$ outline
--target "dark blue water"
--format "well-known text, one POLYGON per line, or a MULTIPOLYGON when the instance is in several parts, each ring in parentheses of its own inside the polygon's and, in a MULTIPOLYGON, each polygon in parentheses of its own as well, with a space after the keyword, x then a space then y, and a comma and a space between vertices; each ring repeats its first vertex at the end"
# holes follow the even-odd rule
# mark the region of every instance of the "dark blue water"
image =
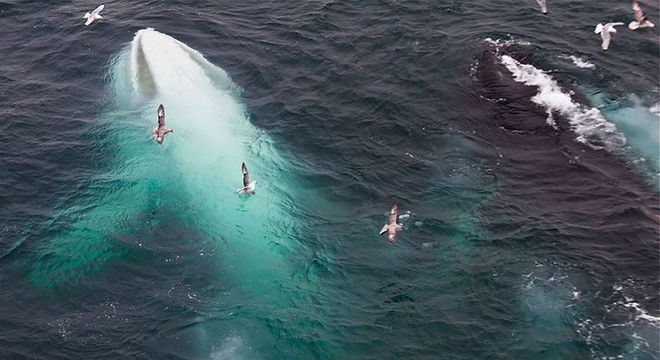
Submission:
MULTIPOLYGON (((192 359, 353 358, 543 358, 598 358, 655 359, 660 358, 658 123, 660 49, 657 28, 632 31, 620 26, 607 53, 592 28, 599 22, 632 20, 628 2, 549 1, 549 15, 541 15, 535 2, 485 1, 466 3, 451 1, 269 2, 148 1, 106 3, 105 19, 84 27, 82 16, 97 3, 0 1, 0 295, 0 355, 4 358, 180 358, 192 359), (377 235, 392 201, 398 201, 403 228, 393 245, 377 235), (166 106, 168 125, 176 130, 160 146, 148 138, 159 102, 166 106), (255 196, 235 196, 244 160, 258 183, 255 196)), ((657 3, 642 4, 651 19, 658 19, 657 3)))

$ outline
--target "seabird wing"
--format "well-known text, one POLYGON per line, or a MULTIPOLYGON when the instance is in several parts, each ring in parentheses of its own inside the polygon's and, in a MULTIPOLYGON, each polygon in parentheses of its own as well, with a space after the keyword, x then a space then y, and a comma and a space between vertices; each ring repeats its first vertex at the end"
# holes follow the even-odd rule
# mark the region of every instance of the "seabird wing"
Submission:
POLYGON ((95 19, 91 16, 89 16, 86 21, 84 25, 87 26, 93 22, 94 20, 95 19))
MULTIPOLYGON (((615 28, 615 26, 623 25, 625 24, 621 22, 617 22, 615 23, 609 23, 605 25, 605 29, 608 31, 603 31, 603 33, 612 33, 617 33, 617 30, 615 28)), ((608 34, 608 38, 609 38, 609 34, 608 34)))
POLYGON ((645 18, 644 14, 638 2, 637 1, 633 1, 632 6, 634 18, 636 21, 641 23, 645 18))
POLYGON ((242 165, 243 181, 243 183, 244 187, 248 187, 250 183, 249 180, 249 172, 247 167, 243 161, 242 165))
POLYGON ((387 233, 389 228, 388 224, 385 224, 381 229, 379 233, 379 235, 382 235, 386 233, 386 231, 387 233))
POLYGON ((165 126, 165 114, 164 107, 161 103, 158 108, 157 115, 158 113, 158 123, 159 127, 161 126, 165 126))
POLYGON ((547 13, 547 7, 546 0, 537 0, 537 2, 540 6, 543 13, 547 13))
POLYGON ((101 11, 104 9, 104 5, 102 5, 104 4, 100 5, 94 10, 93 10, 92 14, 94 15, 98 15, 100 12, 101 11))
POLYGON ((395 225, 397 224, 398 214, 398 207, 396 203, 397 202, 393 203, 391 207, 389 216, 388 220, 388 224, 391 225, 395 225))
POLYGON ((600 22, 598 25, 597 23, 595 30, 593 31, 597 34, 601 33, 603 28, 603 26, 600 22))

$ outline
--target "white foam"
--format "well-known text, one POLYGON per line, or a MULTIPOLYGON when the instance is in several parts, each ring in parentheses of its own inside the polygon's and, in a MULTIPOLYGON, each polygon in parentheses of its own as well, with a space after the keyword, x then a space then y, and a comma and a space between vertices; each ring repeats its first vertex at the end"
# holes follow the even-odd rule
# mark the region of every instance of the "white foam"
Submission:
POLYGON ((572 55, 571 55, 567 57, 568 59, 572 60, 573 64, 577 66, 579 68, 591 69, 595 69, 596 66, 592 63, 576 56, 572 55))
POLYGON ((555 129, 558 129, 552 113, 552 110, 550 109, 546 109, 546 112, 548 116, 546 120, 547 123, 555 129))
MULTIPOLYGON (((523 64, 508 55, 501 55, 501 61, 513 75, 514 80, 538 88, 538 93, 530 99, 545 108, 550 112, 557 112, 568 119, 577 140, 596 149, 605 148, 610 151, 622 150, 626 143, 625 137, 617 130, 616 126, 605 119, 598 109, 582 105, 572 100, 570 93, 564 92, 556 81, 547 73, 528 64, 523 64)), ((549 125, 554 126, 554 119, 549 116, 548 121, 549 125)))
POLYGON ((524 40, 516 39, 507 39, 509 40, 497 39, 493 40, 492 38, 487 38, 483 41, 496 45, 498 47, 503 47, 509 46, 514 44, 516 45, 529 46, 532 44, 529 42, 524 40))
MULTIPOLYGON (((612 287, 615 292, 619 293, 623 296, 623 300, 620 300, 613 305, 622 305, 627 308, 635 310, 634 320, 644 320, 650 322, 655 327, 660 327, 660 317, 651 315, 644 309, 642 308, 640 304, 633 299, 633 297, 627 296, 623 291, 624 289, 622 285, 617 284, 612 287)), ((629 282, 633 285, 630 286, 634 286, 633 282, 629 282)))
POLYGON ((660 119, 660 102, 657 103, 649 108, 649 111, 657 117, 659 117, 660 119))
POLYGON ((640 319, 645 320, 652 323, 657 327, 660 323, 660 317, 654 316, 649 314, 646 310, 642 308, 640 304, 636 302, 629 298, 626 298, 626 302, 622 305, 626 307, 626 308, 630 308, 634 309, 636 313, 635 316, 635 321, 640 319))

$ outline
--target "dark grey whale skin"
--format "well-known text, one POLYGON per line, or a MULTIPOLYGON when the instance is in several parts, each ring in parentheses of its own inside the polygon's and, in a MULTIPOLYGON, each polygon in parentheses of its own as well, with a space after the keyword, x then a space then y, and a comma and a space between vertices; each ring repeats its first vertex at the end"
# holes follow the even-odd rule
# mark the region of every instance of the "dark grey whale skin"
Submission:
MULTIPOLYGON (((647 276, 660 272, 658 229, 660 202, 657 190, 631 163, 625 155, 596 149, 578 141, 567 119, 555 113, 556 129, 547 124, 547 110, 530 100, 538 92, 538 88, 515 81, 511 73, 500 61, 500 56, 506 54, 521 62, 533 65, 540 60, 520 47, 484 42, 479 52, 469 81, 471 85, 467 101, 478 102, 466 116, 463 122, 473 135, 471 139, 494 150, 488 156, 501 190, 497 196, 482 208, 483 225, 491 231, 494 242, 527 247, 532 251, 542 253, 566 253, 565 248, 576 249, 562 260, 585 269, 601 281, 593 281, 596 290, 610 295, 612 279, 622 274, 653 288, 660 287, 658 278, 647 276), (514 224, 509 220, 521 215, 526 221, 514 224), (557 235, 549 237, 547 229, 552 229, 557 235)), ((590 106, 587 98, 561 78, 557 78, 558 83, 578 103, 590 106)), ((657 309, 660 304, 657 296, 643 307, 657 309)), ((595 311, 601 311, 602 307, 595 306, 595 311)))

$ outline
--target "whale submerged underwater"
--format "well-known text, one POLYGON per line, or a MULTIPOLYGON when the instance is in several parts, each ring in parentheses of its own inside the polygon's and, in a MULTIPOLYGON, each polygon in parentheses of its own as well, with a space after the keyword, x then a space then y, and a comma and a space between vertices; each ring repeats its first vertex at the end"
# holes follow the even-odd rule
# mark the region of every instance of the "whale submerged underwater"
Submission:
POLYGON ((296 186, 285 156, 279 153, 269 137, 251 124, 239 96, 241 92, 224 71, 207 61, 200 53, 174 38, 151 29, 137 31, 133 41, 111 61, 107 77, 114 101, 100 117, 99 133, 115 140, 110 169, 96 178, 89 191, 90 204, 71 206, 59 211, 50 226, 60 229, 40 251, 28 277, 35 286, 49 288, 71 285, 90 277, 102 268, 145 251, 158 252, 168 247, 164 234, 175 225, 194 229, 200 236, 190 240, 200 257, 214 256, 226 287, 243 292, 248 299, 257 298, 267 304, 254 310, 256 318, 296 304, 284 295, 294 293, 288 284, 295 271, 295 255, 302 227, 295 212, 299 211, 293 200, 296 186), (156 121, 156 109, 160 103, 165 105, 168 126, 175 130, 161 146, 148 136, 156 121), (249 165, 251 178, 259 182, 255 195, 235 195, 234 190, 242 184, 241 165, 242 161, 249 165))
MULTIPOLYGON (((131 44, 113 62, 108 76, 115 98, 114 108, 105 115, 104 132, 116 137, 118 142, 115 167, 97 181, 118 184, 93 205, 81 211, 77 208, 64 210, 62 216, 72 212, 79 212, 69 229, 56 236, 44 251, 46 253, 32 273, 33 282, 45 285, 71 280, 97 268, 105 261, 121 254, 119 248, 111 244, 113 233, 130 232, 132 222, 145 211, 173 206, 185 210, 186 221, 197 225, 202 232, 221 236, 226 240, 250 239, 244 246, 253 246, 249 253, 270 247, 272 241, 286 247, 290 246, 287 232, 294 228, 291 214, 286 214, 278 197, 286 198, 292 184, 285 174, 285 166, 267 136, 251 125, 244 108, 238 99, 238 89, 224 71, 208 62, 202 55, 175 39, 151 29, 137 31, 131 44), (242 183, 241 164, 245 160, 253 170, 255 179, 277 179, 277 183, 267 181, 257 190, 259 195, 250 198, 234 196, 233 190, 242 183), (154 127, 158 103, 166 104, 168 126, 176 130, 161 147, 149 138, 149 129, 154 127)), ((268 257, 260 257, 260 263, 279 267, 285 264, 268 257)))
POLYGON ((509 301, 519 304, 522 325, 517 335, 525 344, 525 357, 575 357, 574 337, 585 342, 589 354, 615 353, 633 357, 658 348, 657 334, 660 318, 653 315, 654 299, 648 300, 643 289, 655 286, 646 274, 658 273, 657 232, 660 212, 656 180, 658 167, 657 119, 627 116, 628 128, 610 119, 611 114, 594 107, 589 98, 557 76, 541 69, 532 52, 514 42, 488 39, 482 45, 471 72, 473 98, 480 104, 467 120, 483 144, 497 149, 498 180, 502 185, 496 199, 480 209, 489 222, 484 224, 490 231, 490 238, 532 254, 533 262, 512 261, 520 270, 519 296, 509 301), (648 159, 639 166, 637 158, 648 159), (522 219, 510 216, 516 211, 522 219))

